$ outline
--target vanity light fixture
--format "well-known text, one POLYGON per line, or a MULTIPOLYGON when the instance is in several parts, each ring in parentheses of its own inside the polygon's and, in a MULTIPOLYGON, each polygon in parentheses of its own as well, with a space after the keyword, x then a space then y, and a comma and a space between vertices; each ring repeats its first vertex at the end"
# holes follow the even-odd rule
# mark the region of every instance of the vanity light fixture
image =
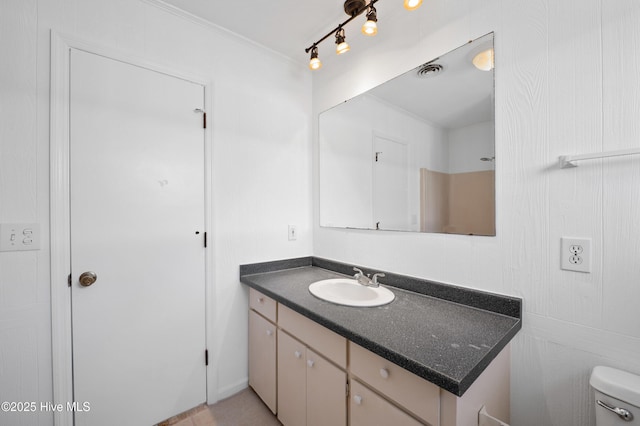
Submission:
POLYGON ((364 35, 371 36, 375 36, 377 33, 377 12, 374 6, 370 5, 369 7, 369 11, 366 16, 367 16, 367 21, 363 25, 361 30, 364 35))
POLYGON ((475 55, 472 61, 473 65, 478 69, 484 71, 491 71, 494 67, 494 52, 492 47, 488 49, 483 51, 475 55))
MULTIPOLYGON (((317 46, 332 35, 335 35, 336 41, 336 53, 341 54, 351 50, 345 38, 344 26, 363 13, 368 10, 366 15, 367 20, 362 27, 362 33, 368 36, 374 36, 377 32, 377 12, 373 4, 381 0, 345 0, 344 5, 344 11, 350 17, 309 47, 305 49, 306 53, 312 52, 309 64, 310 69, 314 70, 319 69, 321 65, 318 56, 318 50, 317 46)), ((404 7, 408 10, 414 10, 421 6, 423 0, 404 0, 404 7)))
POLYGON ((311 55, 309 64, 309 68, 312 70, 316 70, 320 68, 321 68, 322 64, 319 58, 318 57, 318 50, 317 46, 313 46, 311 51, 311 55))
POLYGON ((343 28, 339 27, 335 35, 336 41, 335 40, 336 46, 336 53, 340 55, 347 52, 351 49, 350 48, 349 44, 345 41, 345 32, 343 28))

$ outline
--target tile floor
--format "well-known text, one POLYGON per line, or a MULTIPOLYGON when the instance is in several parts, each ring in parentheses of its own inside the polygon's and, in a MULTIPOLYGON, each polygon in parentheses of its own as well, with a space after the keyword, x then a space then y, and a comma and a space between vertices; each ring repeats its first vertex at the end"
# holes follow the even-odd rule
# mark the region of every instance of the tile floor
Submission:
POLYGON ((182 414, 160 423, 156 426, 277 426, 282 425, 250 387, 229 398, 210 406, 202 405, 182 414))

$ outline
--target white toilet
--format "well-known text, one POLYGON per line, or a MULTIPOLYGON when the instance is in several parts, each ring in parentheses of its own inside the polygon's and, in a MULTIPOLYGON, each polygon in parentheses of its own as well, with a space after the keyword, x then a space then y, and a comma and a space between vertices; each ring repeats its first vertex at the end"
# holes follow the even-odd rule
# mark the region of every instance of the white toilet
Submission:
POLYGON ((640 425, 640 376, 623 371, 608 367, 598 366, 593 369, 590 380, 590 385, 595 391, 596 417, 596 426, 636 426, 640 425))

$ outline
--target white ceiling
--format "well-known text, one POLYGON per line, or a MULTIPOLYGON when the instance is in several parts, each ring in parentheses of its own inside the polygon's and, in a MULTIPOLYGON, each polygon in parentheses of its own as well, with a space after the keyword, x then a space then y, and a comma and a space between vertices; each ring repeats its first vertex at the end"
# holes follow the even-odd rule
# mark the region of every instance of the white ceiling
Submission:
POLYGON ((231 0, 227 1, 217 0, 160 0, 165 3, 183 10, 271 49, 295 60, 308 61, 309 54, 305 53, 304 49, 337 25, 348 18, 343 9, 344 0, 231 0))

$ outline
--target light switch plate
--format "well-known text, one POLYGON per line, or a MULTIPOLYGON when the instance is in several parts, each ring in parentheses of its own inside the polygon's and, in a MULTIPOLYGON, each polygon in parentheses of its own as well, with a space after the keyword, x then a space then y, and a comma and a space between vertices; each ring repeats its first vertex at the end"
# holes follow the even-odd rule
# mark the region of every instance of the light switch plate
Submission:
POLYGON ((297 226, 295 225, 288 225, 288 240, 291 241, 297 240, 297 226))
POLYGON ((40 241, 41 237, 40 230, 40 225, 36 223, 21 223, 19 224, 13 223, 11 224, 0 224, 0 251, 15 251, 36 250, 40 250, 40 241))

